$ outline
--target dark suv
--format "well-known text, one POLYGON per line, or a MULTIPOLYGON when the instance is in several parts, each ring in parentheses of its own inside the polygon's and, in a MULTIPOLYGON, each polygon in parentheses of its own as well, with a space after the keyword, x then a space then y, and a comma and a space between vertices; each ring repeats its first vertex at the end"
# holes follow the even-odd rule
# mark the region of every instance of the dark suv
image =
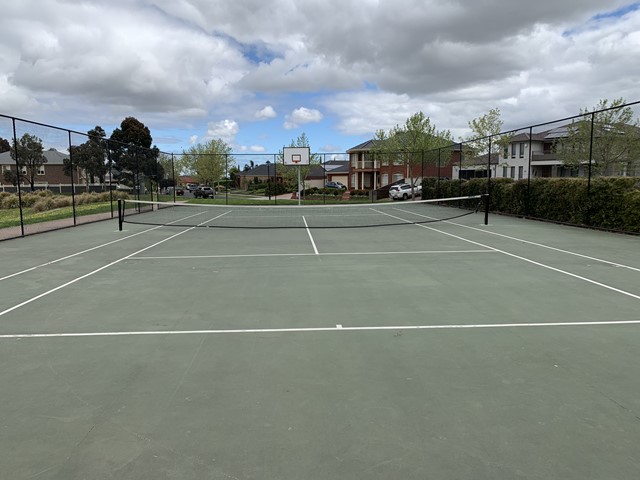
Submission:
POLYGON ((214 195, 214 190, 212 187, 206 186, 202 186, 197 189, 193 191, 194 197, 197 198, 214 198, 215 194, 214 195))

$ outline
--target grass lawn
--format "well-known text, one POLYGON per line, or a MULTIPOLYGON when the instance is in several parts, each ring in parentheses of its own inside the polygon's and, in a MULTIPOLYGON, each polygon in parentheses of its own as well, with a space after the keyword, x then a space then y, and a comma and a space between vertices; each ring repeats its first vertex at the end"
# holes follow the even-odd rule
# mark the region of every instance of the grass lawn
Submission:
MULTIPOLYGON (((69 218, 73 216, 72 206, 37 213, 31 208, 23 208, 23 220, 24 224, 31 224, 62 219, 69 218)), ((109 202, 100 202, 102 203, 85 204, 76 206, 76 216, 82 216, 111 211, 111 206, 109 202)), ((0 228, 14 227, 20 225, 20 213, 18 208, 13 209, 4 209, 0 210, 0 228)), ((117 207, 114 203, 114 208, 117 212, 117 207)))

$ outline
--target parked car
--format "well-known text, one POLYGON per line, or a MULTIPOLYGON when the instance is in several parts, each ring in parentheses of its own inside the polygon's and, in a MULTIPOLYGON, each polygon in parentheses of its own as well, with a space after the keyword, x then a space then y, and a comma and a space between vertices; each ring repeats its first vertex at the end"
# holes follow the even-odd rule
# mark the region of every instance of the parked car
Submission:
POLYGON ((412 196, 412 189, 414 196, 421 196, 421 192, 422 188, 420 185, 414 185, 413 187, 409 184, 392 185, 389 190, 389 194, 390 198, 395 201, 400 199, 405 200, 412 196))
POLYGON ((176 187, 175 190, 175 195, 178 196, 183 196, 184 194, 184 189, 181 187, 176 187))
POLYGON ((193 191, 194 197, 199 198, 214 198, 215 194, 214 190, 212 187, 206 186, 202 186, 195 190, 193 191))
POLYGON ((328 181, 330 182, 326 182, 325 187, 326 188, 334 188, 339 189, 346 190, 346 186, 340 182, 328 181))
POLYGON ((193 193, 194 192, 197 190, 198 190, 199 186, 196 184, 190 183, 188 184, 187 185, 187 190, 193 193))

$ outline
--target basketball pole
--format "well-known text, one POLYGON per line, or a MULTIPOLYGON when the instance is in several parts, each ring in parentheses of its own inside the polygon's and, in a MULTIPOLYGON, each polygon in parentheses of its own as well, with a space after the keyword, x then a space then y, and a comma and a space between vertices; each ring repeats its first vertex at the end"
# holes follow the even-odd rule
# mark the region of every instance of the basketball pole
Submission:
POLYGON ((300 179, 301 174, 300 167, 301 169, 300 162, 298 162, 298 204, 300 207, 301 203, 301 177, 300 179))

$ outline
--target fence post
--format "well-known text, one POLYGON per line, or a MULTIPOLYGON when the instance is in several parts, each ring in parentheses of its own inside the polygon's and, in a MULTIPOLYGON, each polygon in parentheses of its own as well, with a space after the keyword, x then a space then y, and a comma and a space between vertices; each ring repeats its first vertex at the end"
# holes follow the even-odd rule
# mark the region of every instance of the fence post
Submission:
POLYGON ((76 214, 75 193, 75 186, 73 177, 74 173, 73 164, 73 155, 72 151, 71 132, 72 131, 68 130, 69 155, 70 168, 71 178, 72 202, 72 211, 73 221, 74 227, 76 224, 76 214))
POLYGON ((21 193, 20 184, 21 179, 20 174, 19 153, 17 136, 16 129, 15 118, 12 118, 13 133, 14 141, 14 149, 16 168, 16 190, 18 195, 19 205, 20 224, 21 230, 21 236, 24 236, 24 223, 23 214, 21 193))
POLYGON ((595 112, 591 112, 590 138, 589 150, 588 171, 587 196, 587 206, 585 214, 585 224, 590 226, 591 204, 591 188, 592 166, 593 146, 594 130, 595 116, 595 112))
POLYGON ((531 173, 532 151, 532 131, 533 127, 531 125, 529 128, 529 144, 528 148, 529 148, 528 162, 527 185, 526 199, 525 208, 525 216, 530 216, 530 207, 531 185, 531 179, 532 171, 531 173))

